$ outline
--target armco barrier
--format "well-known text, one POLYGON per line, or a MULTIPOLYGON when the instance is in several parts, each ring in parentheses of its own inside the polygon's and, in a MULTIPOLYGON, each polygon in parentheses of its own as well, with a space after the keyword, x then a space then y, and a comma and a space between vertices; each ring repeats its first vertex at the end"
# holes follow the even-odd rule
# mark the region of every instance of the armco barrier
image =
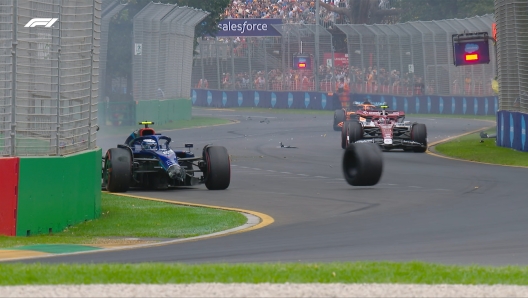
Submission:
POLYGON ((0 158, 0 231, 0 235, 15 236, 16 232, 17 199, 19 171, 19 157, 13 157, 11 158, 0 158))
POLYGON ((16 236, 24 236, 62 231, 66 227, 99 217, 101 213, 101 148, 72 155, 56 157, 20 157, 19 188, 17 217, 16 236))
MULTIPOLYGON (((198 89, 192 89, 192 102, 195 106, 218 107, 260 107, 264 108, 332 110, 340 108, 340 104, 335 95, 321 92, 275 91, 257 91, 253 90, 233 91, 198 89)), ((399 96, 372 94, 355 94, 350 95, 351 101, 363 101, 367 99, 374 103, 387 103, 391 109, 403 110, 407 113, 434 114, 489 115, 495 115, 498 108, 498 97, 494 96, 484 97, 423 95, 419 96, 399 96)))
POLYGON ((519 112, 499 111, 497 114, 497 145, 503 147, 512 148, 516 150, 521 151, 528 152, 528 139, 527 132, 528 118, 528 114, 524 114, 519 112))

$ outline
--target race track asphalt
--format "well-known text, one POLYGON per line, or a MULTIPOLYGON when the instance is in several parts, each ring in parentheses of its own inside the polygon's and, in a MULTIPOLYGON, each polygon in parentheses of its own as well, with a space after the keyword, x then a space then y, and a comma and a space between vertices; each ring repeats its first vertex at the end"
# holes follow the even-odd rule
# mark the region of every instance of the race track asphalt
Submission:
MULTIPOLYGON (((194 115, 211 115, 241 121, 236 124, 167 132, 176 146, 191 142, 195 145, 194 152, 200 154, 202 146, 211 143, 227 147, 232 159, 232 177, 230 187, 224 191, 208 191, 203 185, 157 192, 133 190, 129 194, 163 199, 252 210, 274 217, 275 222, 267 227, 253 231, 197 241, 137 249, 50 257, 23 261, 29 263, 100 263, 173 262, 196 263, 285 262, 321 262, 378 260, 401 261, 417 260, 447 264, 478 264, 487 265, 528 264, 528 198, 524 185, 528 176, 528 169, 479 164, 447 159, 423 153, 383 152, 384 171, 380 184, 370 187, 352 187, 344 181, 341 168, 342 150, 340 146, 340 133, 332 130, 332 116, 282 114, 220 110, 193 109, 194 115), (298 148, 279 148, 280 143, 298 148)), ((410 114, 406 119, 427 124, 429 143, 492 125, 490 122, 465 119, 429 118, 415 118, 410 114)), ((98 145, 105 150, 125 140, 98 137, 98 145)))

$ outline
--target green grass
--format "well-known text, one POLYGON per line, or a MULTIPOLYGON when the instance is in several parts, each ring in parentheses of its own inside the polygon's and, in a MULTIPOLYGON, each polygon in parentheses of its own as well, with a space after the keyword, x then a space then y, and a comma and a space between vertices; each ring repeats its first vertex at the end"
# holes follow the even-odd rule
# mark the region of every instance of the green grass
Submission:
MULTIPOLYGON (((156 124, 149 126, 158 131, 173 130, 187 128, 206 126, 219 125, 231 123, 233 122, 232 120, 220 118, 208 117, 197 116, 193 116, 191 120, 180 120, 160 125, 156 124)), ((99 132, 100 134, 107 135, 121 135, 129 133, 144 126, 139 125, 106 126, 101 126, 99 132)))
POLYGON ((228 283, 386 283, 413 284, 483 284, 528 285, 528 267, 505 267, 459 266, 432 264, 417 262, 398 263, 388 262, 359 262, 355 263, 324 263, 302 264, 293 263, 283 264, 211 264, 195 265, 148 263, 140 264, 115 264, 93 265, 63 264, 56 265, 26 264, 0 264, 0 285, 43 284, 109 284, 126 283, 130 284, 203 283, 207 282, 228 283))
POLYGON ((242 225, 247 221, 246 217, 238 212, 198 207, 191 207, 119 196, 102 193, 102 214, 100 218, 73 226, 59 233, 48 235, 39 235, 27 237, 12 237, 0 236, 0 248, 6 248, 26 245, 39 244, 97 244, 104 237, 145 237, 168 238, 185 238, 218 232, 242 225))
MULTIPOLYGON (((453 140, 449 142, 439 144, 435 146, 434 150, 441 154, 451 157, 456 158, 473 161, 495 164, 515 166, 528 166, 528 156, 526 152, 522 152, 509 148, 496 146, 495 139, 483 139, 481 143, 480 133, 474 133, 453 140)), ((487 130, 488 134, 495 134, 495 128, 487 130)))

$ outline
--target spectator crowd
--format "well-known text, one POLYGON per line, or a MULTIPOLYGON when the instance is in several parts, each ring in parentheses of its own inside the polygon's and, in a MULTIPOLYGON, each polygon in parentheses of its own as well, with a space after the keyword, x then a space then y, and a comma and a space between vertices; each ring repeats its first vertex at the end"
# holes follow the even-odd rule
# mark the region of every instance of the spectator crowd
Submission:
MULTIPOLYGON (((315 24, 315 0, 233 0, 231 4, 225 11, 225 18, 278 18, 283 19, 284 23, 298 23, 315 24)), ((338 14, 328 11, 321 7, 321 13, 320 17, 322 22, 330 26, 334 23, 345 23, 345 20, 338 14)), ((335 5, 341 7, 345 7, 349 4, 344 0, 326 0, 325 2, 331 5, 335 5)))
MULTIPOLYGON (((342 77, 350 88, 350 92, 412 95, 435 94, 436 83, 433 79, 426 83, 423 78, 413 73, 402 73, 397 69, 389 69, 372 65, 368 67, 359 67, 346 64, 332 66, 323 64, 311 70, 295 70, 290 67, 280 69, 271 67, 266 69, 247 71, 224 72, 216 85, 220 88, 226 90, 241 90, 246 89, 269 90, 288 90, 311 91, 316 90, 316 73, 319 80, 319 91, 335 92, 342 77)), ((226 8, 224 17, 228 19, 239 18, 280 18, 286 23, 315 24, 315 0, 233 0, 230 6, 226 8)), ((476 81, 472 83, 470 77, 453 81, 451 89, 454 94, 472 94, 476 95, 491 94, 491 82, 476 81)), ((256 43, 249 48, 255 49, 259 47, 256 41, 238 37, 233 40, 233 48, 223 47, 227 51, 232 51, 222 56, 247 57, 248 42, 256 43)), ((324 26, 328 28, 334 24, 347 23, 342 17, 321 7, 321 20, 324 26)), ((348 0, 323 0, 328 4, 347 8, 348 0)), ((204 77, 194 86, 198 88, 209 88, 209 83, 204 77)), ((378 0, 380 9, 390 9, 390 0, 378 0)), ((227 44, 231 41, 226 38, 220 38, 216 41, 227 44)))

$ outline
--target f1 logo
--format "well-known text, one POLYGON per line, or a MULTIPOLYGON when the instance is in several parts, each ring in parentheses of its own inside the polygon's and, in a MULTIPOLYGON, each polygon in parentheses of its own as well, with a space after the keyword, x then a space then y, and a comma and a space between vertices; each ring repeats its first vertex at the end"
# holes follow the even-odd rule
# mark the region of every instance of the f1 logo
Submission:
POLYGON ((24 27, 32 27, 41 26, 50 27, 59 19, 57 18, 34 18, 30 20, 24 27))

